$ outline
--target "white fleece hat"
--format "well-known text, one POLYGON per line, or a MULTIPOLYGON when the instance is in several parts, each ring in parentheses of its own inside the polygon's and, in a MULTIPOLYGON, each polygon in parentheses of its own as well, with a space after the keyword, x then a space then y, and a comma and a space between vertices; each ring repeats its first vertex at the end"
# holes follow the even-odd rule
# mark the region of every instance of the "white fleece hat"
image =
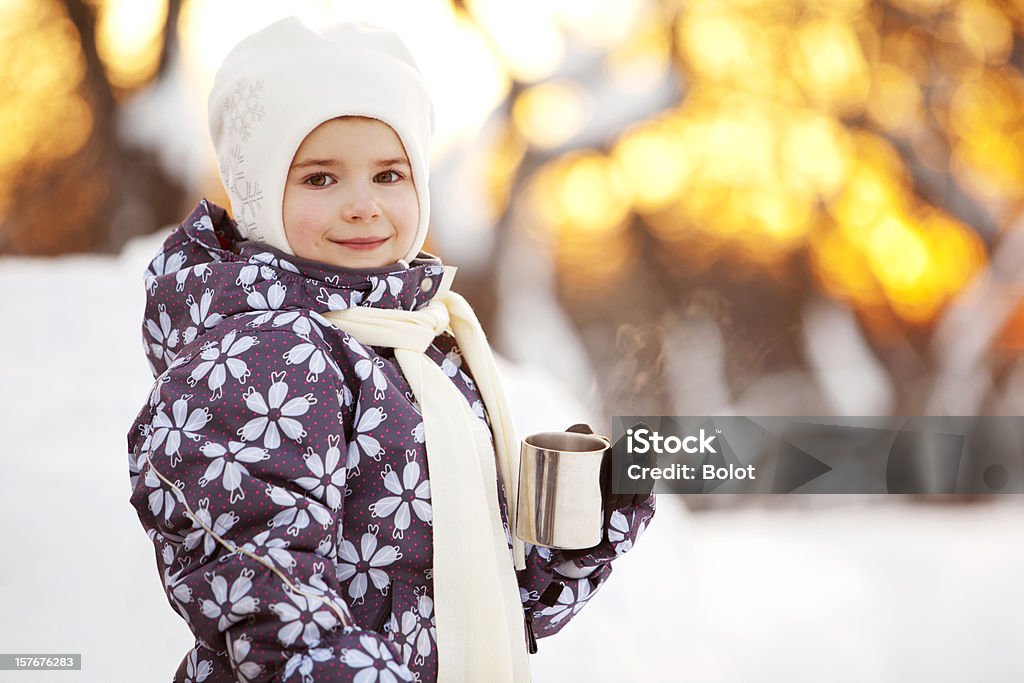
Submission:
POLYGON ((293 16, 246 37, 228 54, 215 77, 208 103, 209 130, 217 153, 221 178, 229 195, 235 220, 247 238, 265 243, 293 255, 283 225, 283 195, 290 164, 303 139, 322 122, 341 116, 360 116, 381 120, 396 132, 409 159, 419 205, 419 220, 415 240, 404 260, 413 260, 424 244, 429 221, 429 147, 434 125, 434 112, 429 92, 410 52, 396 33, 364 22, 346 22, 315 32, 293 16))

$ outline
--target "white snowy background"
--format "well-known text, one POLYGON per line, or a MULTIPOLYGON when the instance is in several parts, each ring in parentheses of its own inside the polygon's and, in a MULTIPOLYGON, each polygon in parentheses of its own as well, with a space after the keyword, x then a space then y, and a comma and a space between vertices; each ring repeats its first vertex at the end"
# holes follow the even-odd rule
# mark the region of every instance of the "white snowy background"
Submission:
MULTIPOLYGON (((849 498, 845 504, 687 513, 678 497, 662 496, 653 524, 636 548, 618 561, 612 578, 559 636, 543 640, 533 661, 535 681, 1023 681, 1024 675, 1024 509, 1020 498, 1002 497, 989 504, 938 506, 849 498)), ((0 564, 0 652, 83 653, 82 672, 2 672, 2 681, 168 681, 193 639, 164 599, 151 547, 129 503, 125 432, 147 395, 151 377, 141 349, 139 324, 143 303, 142 271, 161 239, 160 235, 133 242, 120 257, 80 256, 52 260, 0 259, 0 384, 2 560, 0 564)), ((583 409, 543 371, 510 368, 512 400, 521 432, 563 427, 580 418, 583 409)))

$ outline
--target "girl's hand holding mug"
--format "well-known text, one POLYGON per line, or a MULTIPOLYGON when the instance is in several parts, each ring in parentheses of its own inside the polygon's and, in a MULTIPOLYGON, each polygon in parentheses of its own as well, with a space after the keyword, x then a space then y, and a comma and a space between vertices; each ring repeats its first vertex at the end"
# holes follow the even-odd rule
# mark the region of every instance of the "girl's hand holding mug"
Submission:
POLYGON ((522 441, 518 510, 517 536, 528 543, 560 550, 566 559, 578 558, 599 547, 604 538, 613 512, 643 502, 650 494, 650 486, 631 493, 615 493, 612 489, 612 445, 606 437, 595 435, 588 424, 575 424, 563 432, 545 432, 529 436, 522 441))

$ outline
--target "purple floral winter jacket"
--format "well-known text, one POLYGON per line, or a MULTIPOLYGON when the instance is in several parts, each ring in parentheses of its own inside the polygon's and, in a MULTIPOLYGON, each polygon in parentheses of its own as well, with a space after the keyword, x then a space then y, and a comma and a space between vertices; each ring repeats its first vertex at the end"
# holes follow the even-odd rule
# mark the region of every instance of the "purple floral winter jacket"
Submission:
MULTIPOLYGON (((203 200, 166 241, 148 269, 144 341, 156 381, 128 436, 132 504, 154 545, 167 599, 193 630, 197 644, 180 663, 174 681, 435 681, 438 673, 432 598, 431 502, 422 422, 412 394, 389 349, 366 347, 331 325, 320 313, 356 305, 413 310, 429 302, 440 282, 442 263, 424 254, 407 269, 350 270, 304 260, 243 240, 226 211, 203 200)), ((610 576, 612 560, 630 548, 654 514, 654 496, 642 504, 615 511, 601 546, 573 562, 548 549, 527 545, 527 568, 517 573, 528 632, 542 638, 560 630, 610 576)), ((481 398, 450 334, 442 334, 427 351, 487 422, 481 398)), ((503 519, 507 520, 502 482, 497 483, 503 519)))

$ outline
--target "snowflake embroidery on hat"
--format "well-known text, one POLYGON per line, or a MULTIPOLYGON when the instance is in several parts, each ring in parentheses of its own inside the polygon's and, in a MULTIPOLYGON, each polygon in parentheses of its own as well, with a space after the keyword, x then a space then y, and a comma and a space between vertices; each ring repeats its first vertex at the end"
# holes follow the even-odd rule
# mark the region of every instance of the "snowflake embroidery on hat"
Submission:
POLYGON ((260 95, 263 89, 263 80, 258 80, 250 84, 246 79, 240 79, 232 95, 227 98, 223 105, 227 116, 228 127, 231 134, 244 141, 248 140, 251 130, 251 126, 263 118, 265 110, 260 101, 260 95))
POLYGON ((250 82, 246 79, 241 79, 237 84, 234 91, 225 101, 223 106, 228 132, 235 144, 231 146, 230 153, 221 169, 228 191, 237 202, 239 209, 235 218, 240 228, 248 234, 254 227, 254 221, 263 201, 263 191, 258 182, 251 182, 246 178, 245 161, 241 144, 249 139, 254 125, 263 118, 266 112, 260 100, 264 82, 260 80, 250 82))
POLYGON ((226 162, 226 166, 221 166, 222 175, 225 179, 225 185, 232 197, 239 202, 239 211, 235 218, 239 227, 245 231, 251 230, 254 225, 255 217, 261 206, 263 198, 263 191, 258 182, 246 180, 245 161, 240 144, 235 144, 231 148, 229 157, 226 162))

